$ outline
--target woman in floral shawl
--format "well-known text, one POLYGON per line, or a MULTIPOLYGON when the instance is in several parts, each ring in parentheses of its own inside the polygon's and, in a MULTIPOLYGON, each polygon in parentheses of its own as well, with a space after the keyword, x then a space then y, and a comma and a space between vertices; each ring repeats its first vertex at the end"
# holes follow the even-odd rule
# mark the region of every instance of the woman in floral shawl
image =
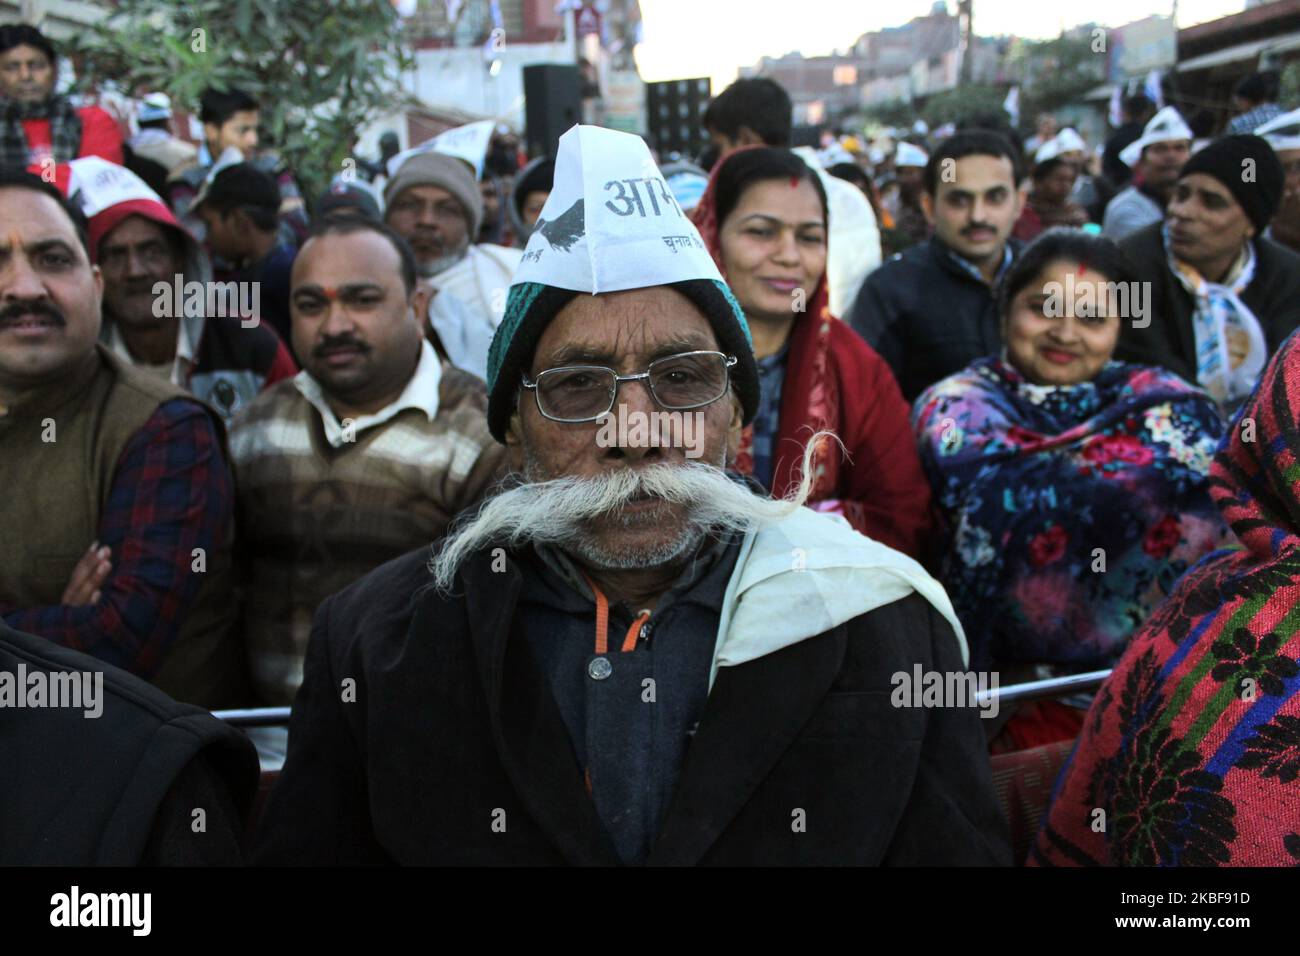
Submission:
POLYGON ((1210 556, 1187 575, 1133 641, 1093 704, 1077 747, 1063 774, 1030 858, 1031 865, 1189 865, 1300 866, 1300 423, 1300 338, 1293 334, 1272 360, 1212 465, 1210 494, 1245 548, 1210 556))
MULTIPOLYGON (((912 417, 921 457, 951 539, 941 576, 968 636, 972 669, 1016 669, 1016 665, 1060 665, 1070 671, 1108 666, 1120 655, 1129 637, 1187 568, 1220 543, 1225 530, 1206 493, 1207 470, 1224 426, 1207 395, 1164 370, 1110 361, 1122 319, 1108 293, 1129 281, 1122 256, 1112 242, 1061 228, 1043 234, 1009 269, 999 290, 1005 348, 1002 357, 985 358, 933 386, 918 399, 912 417)), ((1012 726, 1014 744, 1025 745, 1073 736, 1083 713, 1039 704, 1039 727, 1012 726)))

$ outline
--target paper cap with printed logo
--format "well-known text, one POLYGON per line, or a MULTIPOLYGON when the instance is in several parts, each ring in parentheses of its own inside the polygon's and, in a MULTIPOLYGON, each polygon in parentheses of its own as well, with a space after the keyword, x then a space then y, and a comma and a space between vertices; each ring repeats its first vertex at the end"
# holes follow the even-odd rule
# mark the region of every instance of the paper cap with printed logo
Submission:
POLYGON ((1156 143, 1185 140, 1190 144, 1194 138, 1194 134, 1177 110, 1171 106, 1166 106, 1158 111, 1147 124, 1139 138, 1124 148, 1120 153, 1120 159, 1131 168, 1136 167, 1145 148, 1156 143))
POLYGON ((396 176, 399 169, 411 157, 428 152, 434 152, 457 157, 470 166, 476 179, 481 178, 488 148, 498 124, 492 120, 485 120, 446 130, 429 140, 390 158, 387 164, 388 177, 396 176))
POLYGON ((107 234, 130 215, 139 215, 174 229, 185 238, 190 238, 158 195, 134 172, 97 156, 88 156, 70 161, 67 195, 86 217, 89 252, 92 262, 97 262, 99 244, 107 234))
POLYGON ((709 322, 721 351, 738 359, 732 370, 732 386, 740 401, 745 422, 750 422, 758 407, 759 386, 750 333, 743 311, 724 281, 695 226, 684 213, 642 138, 604 128, 578 125, 560 137, 553 185, 509 290, 504 317, 491 344, 488 357, 489 427, 495 438, 503 440, 521 383, 546 325, 578 294, 599 294, 668 285, 689 299, 709 322))

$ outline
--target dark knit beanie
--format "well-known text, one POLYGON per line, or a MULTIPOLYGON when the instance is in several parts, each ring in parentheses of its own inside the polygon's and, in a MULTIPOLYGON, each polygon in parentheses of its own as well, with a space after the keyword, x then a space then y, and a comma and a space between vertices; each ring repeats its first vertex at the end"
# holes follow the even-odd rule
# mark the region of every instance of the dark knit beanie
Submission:
POLYGON ((1275 213, 1281 200, 1285 175, 1280 163, 1268 142, 1259 136, 1245 134, 1227 136, 1213 142, 1194 154, 1182 168, 1179 179, 1193 173, 1202 173, 1215 178, 1229 190, 1255 227, 1257 234, 1262 233, 1275 213))
MULTIPOLYGON (((494 438, 503 443, 523 375, 531 364, 537 344, 545 328, 561 309, 581 293, 538 283, 524 283, 510 287, 504 318, 490 346, 487 372, 489 429, 494 438)), ((731 385, 741 403, 744 424, 748 424, 757 412, 760 391, 758 371, 753 352, 751 335, 742 309, 725 283, 716 280, 696 279, 665 284, 687 297, 706 317, 718 341, 720 351, 737 357, 738 362, 731 370, 731 385)))

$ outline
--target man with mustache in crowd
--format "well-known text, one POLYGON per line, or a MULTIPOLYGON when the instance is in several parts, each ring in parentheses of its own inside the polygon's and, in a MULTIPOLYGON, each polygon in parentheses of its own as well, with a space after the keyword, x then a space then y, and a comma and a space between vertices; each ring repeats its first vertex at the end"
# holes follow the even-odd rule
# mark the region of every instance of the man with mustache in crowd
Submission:
POLYGON ((921 204, 934 232, 930 240, 896 255, 867 277, 848 318, 855 329, 890 364, 905 399, 911 402, 928 386, 966 367, 972 360, 997 353, 1001 347, 1001 326, 992 291, 1021 246, 1011 235, 1025 202, 1021 159, 1017 149, 1000 134, 985 130, 968 130, 944 140, 926 163, 921 204))
POLYGON ((177 699, 210 707, 239 703, 242 658, 229 633, 233 617, 230 560, 234 492, 223 449, 223 427, 215 414, 177 386, 136 369, 99 344, 102 274, 90 261, 84 220, 53 186, 28 173, 0 169, 0 483, 10 501, 0 517, 0 614, 11 627, 90 654, 149 680, 177 699))
POLYGON ((481 377, 486 374, 488 345, 503 316, 506 290, 523 251, 487 243, 474 243, 484 217, 483 199, 471 167, 461 158, 434 151, 412 154, 397 169, 384 188, 385 220, 413 249, 420 278, 437 293, 429 300, 426 333, 453 365, 481 377))
POLYGON ((262 393, 235 424, 230 445, 238 479, 240 525, 248 553, 243 622, 257 695, 265 704, 290 705, 298 688, 313 614, 322 600, 386 561, 438 537, 458 511, 477 502, 498 472, 503 453, 492 442, 485 419, 486 397, 481 381, 441 363, 419 329, 429 293, 418 285, 414 257, 405 242, 384 224, 358 217, 320 221, 295 261, 292 280, 293 333, 304 371, 262 393))
POLYGON ((104 276, 104 317, 101 340, 123 360, 191 392, 217 410, 226 424, 264 388, 297 372, 285 343, 254 311, 240 311, 250 298, 248 288, 229 283, 213 288, 211 266, 203 248, 176 219, 155 193, 131 171, 93 156, 73 161, 71 193, 88 217, 90 253, 104 276), (201 293, 197 302, 189 293, 196 289, 201 293))
POLYGON ((1206 389, 1228 416, 1251 394, 1270 357, 1300 323, 1300 255, 1263 235, 1282 200, 1286 175, 1269 142, 1256 135, 1234 135, 1219 139, 1190 157, 1175 185, 1164 222, 1140 230, 1119 243, 1139 277, 1151 289, 1145 323, 1122 322, 1117 359, 1163 367, 1206 389))
POLYGON ((556 183, 543 215, 551 221, 606 182, 623 182, 623 200, 588 204, 582 225, 561 244, 534 233, 491 352, 488 416, 493 435, 511 450, 515 483, 456 524, 432 561, 425 547, 386 565, 324 604, 317 615, 283 773, 262 819, 258 858, 265 864, 993 864, 1009 858, 978 718, 967 708, 910 709, 891 705, 891 676, 916 666, 951 672, 963 668, 964 641, 945 594, 915 561, 859 535, 840 519, 803 508, 811 475, 791 501, 775 501, 724 472, 758 403, 758 376, 745 317, 637 136, 579 125, 560 138, 556 183), (634 426, 656 415, 695 417, 704 439, 694 450, 634 426), (629 428, 607 435, 610 413, 629 428))

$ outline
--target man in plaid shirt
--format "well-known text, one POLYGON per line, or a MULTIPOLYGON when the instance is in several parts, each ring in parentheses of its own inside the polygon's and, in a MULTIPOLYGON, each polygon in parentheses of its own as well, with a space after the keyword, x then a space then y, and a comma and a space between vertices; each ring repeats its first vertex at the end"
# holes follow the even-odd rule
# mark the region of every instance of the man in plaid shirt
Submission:
POLYGON ((89 259, 84 222, 52 186, 27 173, 0 173, 0 485, 8 491, 0 512, 0 615, 12 627, 89 654, 149 679, 179 699, 212 707, 236 699, 243 661, 230 640, 233 482, 224 456, 222 426, 212 412, 179 388, 134 369, 99 344, 102 278, 89 259))

